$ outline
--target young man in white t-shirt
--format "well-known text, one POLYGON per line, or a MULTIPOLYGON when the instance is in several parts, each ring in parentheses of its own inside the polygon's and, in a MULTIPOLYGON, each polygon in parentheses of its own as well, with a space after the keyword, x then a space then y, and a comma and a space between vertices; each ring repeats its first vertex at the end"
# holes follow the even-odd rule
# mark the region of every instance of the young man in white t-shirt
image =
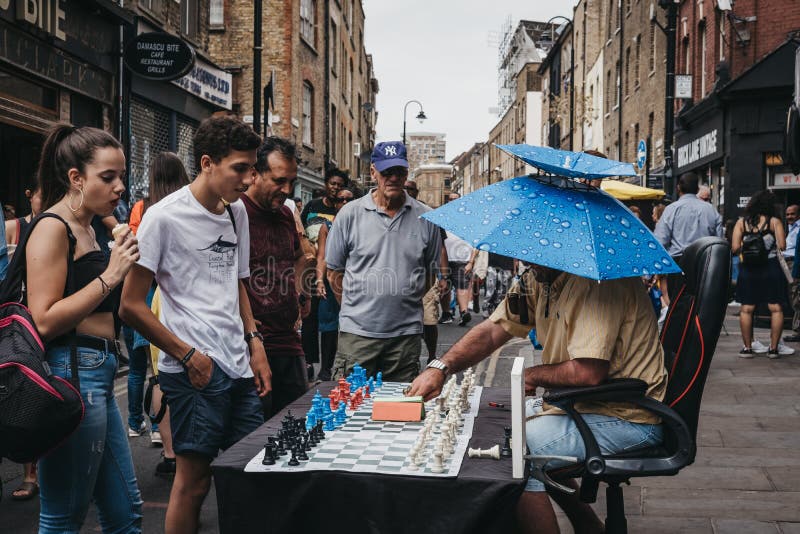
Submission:
POLYGON ((193 183, 164 198, 146 211, 138 231, 140 258, 125 281, 120 316, 162 351, 159 356, 159 383, 169 405, 174 448, 177 458, 176 473, 167 510, 166 534, 197 532, 200 508, 212 482, 210 464, 215 455, 256 429, 263 421, 260 399, 271 390, 271 374, 261 337, 258 333, 243 281, 249 278, 249 227, 246 211, 239 198, 251 184, 260 138, 249 126, 229 116, 205 119, 194 136, 194 151, 199 173, 193 183), (161 289, 161 323, 146 305, 145 298, 154 278, 161 289))

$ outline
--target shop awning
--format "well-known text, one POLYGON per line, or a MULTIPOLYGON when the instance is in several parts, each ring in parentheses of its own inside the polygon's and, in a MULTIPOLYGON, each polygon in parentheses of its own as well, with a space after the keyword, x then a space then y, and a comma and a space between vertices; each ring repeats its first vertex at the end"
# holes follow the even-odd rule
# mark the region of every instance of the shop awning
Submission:
POLYGON ((617 180, 604 179, 601 184, 601 189, 608 193, 618 200, 658 200, 665 196, 665 192, 661 190, 647 188, 624 182, 617 180))

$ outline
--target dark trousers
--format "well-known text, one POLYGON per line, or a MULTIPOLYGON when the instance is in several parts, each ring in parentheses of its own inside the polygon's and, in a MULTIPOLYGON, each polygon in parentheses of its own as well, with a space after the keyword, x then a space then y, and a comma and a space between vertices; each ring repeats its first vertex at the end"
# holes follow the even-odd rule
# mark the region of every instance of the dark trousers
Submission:
POLYGON ((318 311, 320 299, 316 296, 311 296, 310 313, 302 322, 301 340, 303 353, 304 353, 306 362, 311 363, 319 363, 319 353, 320 355, 319 340, 318 311))
POLYGON ((331 379, 331 372, 338 346, 338 331, 329 331, 327 332, 321 332, 321 360, 322 362, 318 376, 319 380, 326 381, 331 379))
POLYGON ((306 363, 304 357, 295 355, 283 355, 267 348, 268 360, 272 374, 272 391, 261 399, 265 420, 270 418, 304 394, 307 390, 306 363))

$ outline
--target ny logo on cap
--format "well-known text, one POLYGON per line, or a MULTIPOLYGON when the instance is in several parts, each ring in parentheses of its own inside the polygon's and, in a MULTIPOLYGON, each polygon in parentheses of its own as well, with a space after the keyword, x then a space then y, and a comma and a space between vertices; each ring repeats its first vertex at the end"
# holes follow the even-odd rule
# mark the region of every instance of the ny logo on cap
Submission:
POLYGON ((384 148, 386 157, 387 156, 396 156, 397 154, 397 148, 394 146, 389 145, 391 146, 387 146, 384 148))

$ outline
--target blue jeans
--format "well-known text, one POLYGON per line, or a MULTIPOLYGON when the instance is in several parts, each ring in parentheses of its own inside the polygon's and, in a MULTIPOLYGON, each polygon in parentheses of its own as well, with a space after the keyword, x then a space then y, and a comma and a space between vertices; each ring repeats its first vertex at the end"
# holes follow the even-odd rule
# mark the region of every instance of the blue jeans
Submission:
MULTIPOLYGON (((144 419, 143 405, 144 399, 144 385, 146 380, 147 370, 147 364, 150 359, 149 344, 146 348, 142 347, 136 348, 129 352, 128 396, 128 426, 133 429, 138 431, 144 419)), ((158 431, 158 424, 152 424, 152 431, 158 431)))
MULTIPOLYGON (((81 392, 85 407, 84 418, 77 430, 58 448, 39 461, 40 502, 40 534, 79 533, 92 500, 97 504, 100 523, 103 533, 141 533, 142 501, 138 487, 126 434, 114 395, 114 379, 117 367, 116 355, 102 351, 78 347, 78 364, 81 392)), ((71 350, 67 347, 51 347, 47 352, 46 358, 54 375, 69 379, 71 375, 69 362, 71 350)))
MULTIPOLYGON (((526 425, 527 444, 532 456, 569 456, 576 457, 581 461, 585 459, 585 450, 584 443, 576 426, 568 415, 546 415, 530 419, 526 425)), ((632 423, 616 417, 596 414, 581 414, 594 435, 603 454, 613 454, 660 444, 663 440, 663 429, 661 425, 632 423)), ((524 491, 539 492, 546 491, 543 482, 530 477, 524 491)), ((541 412, 541 406, 534 406, 533 399, 529 399, 526 405, 526 413, 528 417, 541 412)), ((547 468, 553 468, 567 464, 554 461, 547 464, 547 468)))

